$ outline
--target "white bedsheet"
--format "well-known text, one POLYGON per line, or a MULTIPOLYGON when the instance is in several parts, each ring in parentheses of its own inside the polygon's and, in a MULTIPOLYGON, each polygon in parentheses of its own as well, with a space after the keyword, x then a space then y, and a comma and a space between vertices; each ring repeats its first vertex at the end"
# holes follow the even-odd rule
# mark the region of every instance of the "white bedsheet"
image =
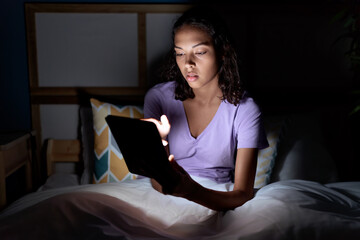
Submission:
MULTIPOLYGON (((259 190, 253 199, 232 211, 222 212, 217 212, 181 198, 163 195, 153 190, 148 179, 143 179, 117 183, 112 183, 71 187, 32 193, 15 202, 0 214, 0 236, 10 239, 57 239, 190 239, 360 239, 360 182, 335 183, 326 185, 322 185, 315 182, 297 180, 283 181, 270 184, 259 190)), ((196 181, 209 188, 226 191, 232 189, 232 184, 218 184, 206 179, 193 177, 196 181)))

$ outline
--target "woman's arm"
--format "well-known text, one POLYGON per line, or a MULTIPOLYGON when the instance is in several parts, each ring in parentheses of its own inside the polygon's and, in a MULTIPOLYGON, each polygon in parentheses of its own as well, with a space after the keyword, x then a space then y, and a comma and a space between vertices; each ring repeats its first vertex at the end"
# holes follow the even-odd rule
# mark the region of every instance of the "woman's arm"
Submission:
MULTIPOLYGON (((258 149, 254 148, 239 148, 237 151, 236 160, 234 182, 234 187, 232 191, 226 192, 217 191, 205 188, 191 179, 187 172, 183 169, 174 161, 174 157, 170 155, 169 159, 175 171, 168 174, 175 174, 179 175, 179 183, 174 188, 171 193, 164 193, 167 194, 171 194, 175 196, 183 197, 187 199, 198 203, 214 210, 224 210, 233 209, 240 206, 253 197, 253 188, 256 170, 258 149)), ((162 138, 166 138, 171 128, 168 120, 164 114, 160 121, 153 119, 142 119, 144 120, 152 122, 156 125, 162 138)), ((162 186, 155 180, 151 179, 152 186, 159 192, 163 192, 162 186)), ((168 146, 165 147, 168 153, 168 146)))
MULTIPOLYGON (((212 190, 204 187, 192 180, 185 170, 183 169, 171 158, 170 161, 173 167, 180 176, 180 182, 174 189, 172 195, 185 198, 214 210, 220 211, 233 209, 240 206, 253 197, 253 188, 256 170, 257 158, 258 149, 253 148, 242 148, 237 150, 234 183, 234 187, 232 191, 226 192, 212 190)), ((152 179, 151 181, 154 188, 162 193, 161 185, 152 179)))
POLYGON ((237 150, 234 181, 234 187, 232 191, 226 192, 217 191, 205 188, 197 184, 196 189, 192 194, 188 196, 188 199, 210 208, 214 210, 230 210, 242 205, 249 200, 253 198, 253 190, 255 175, 256 174, 257 156, 258 150, 251 148, 242 148, 237 150))

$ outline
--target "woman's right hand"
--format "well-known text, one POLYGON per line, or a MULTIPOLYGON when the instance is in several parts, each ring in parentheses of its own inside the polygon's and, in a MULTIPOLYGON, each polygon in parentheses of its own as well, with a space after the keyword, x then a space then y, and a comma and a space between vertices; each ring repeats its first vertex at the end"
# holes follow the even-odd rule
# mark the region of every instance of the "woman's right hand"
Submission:
POLYGON ((166 116, 167 115, 162 115, 160 119, 160 121, 156 119, 152 118, 143 119, 141 120, 152 122, 155 124, 162 139, 165 140, 170 131, 171 126, 166 116))

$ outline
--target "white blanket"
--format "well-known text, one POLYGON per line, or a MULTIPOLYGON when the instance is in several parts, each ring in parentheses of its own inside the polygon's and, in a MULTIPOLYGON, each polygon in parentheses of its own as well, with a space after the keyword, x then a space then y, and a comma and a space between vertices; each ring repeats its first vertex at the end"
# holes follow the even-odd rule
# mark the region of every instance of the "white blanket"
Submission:
MULTIPOLYGON (((270 184, 259 190, 253 199, 232 211, 222 212, 217 212, 181 198, 163 195, 153 190, 148 179, 141 179, 118 183, 87 185, 50 190, 32 193, 20 199, 11 205, 0 214, 0 237, 7 239, 358 239, 360 235, 360 182, 337 183, 322 185, 314 182, 298 180, 283 181, 270 184)), ((232 189, 232 184, 218 184, 206 179, 193 177, 202 185, 213 189, 227 191, 232 189)))

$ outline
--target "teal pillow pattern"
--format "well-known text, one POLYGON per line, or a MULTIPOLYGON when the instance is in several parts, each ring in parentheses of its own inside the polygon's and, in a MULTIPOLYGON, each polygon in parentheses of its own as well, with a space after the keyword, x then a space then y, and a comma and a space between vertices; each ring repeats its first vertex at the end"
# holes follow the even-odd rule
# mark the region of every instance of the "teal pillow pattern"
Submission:
POLYGON ((121 182, 127 179, 136 179, 137 175, 129 172, 126 163, 118 146, 105 120, 105 116, 112 115, 133 118, 143 118, 143 107, 130 105, 120 106, 105 102, 93 98, 90 99, 92 108, 94 129, 94 152, 95 158, 93 179, 93 183, 121 182))

